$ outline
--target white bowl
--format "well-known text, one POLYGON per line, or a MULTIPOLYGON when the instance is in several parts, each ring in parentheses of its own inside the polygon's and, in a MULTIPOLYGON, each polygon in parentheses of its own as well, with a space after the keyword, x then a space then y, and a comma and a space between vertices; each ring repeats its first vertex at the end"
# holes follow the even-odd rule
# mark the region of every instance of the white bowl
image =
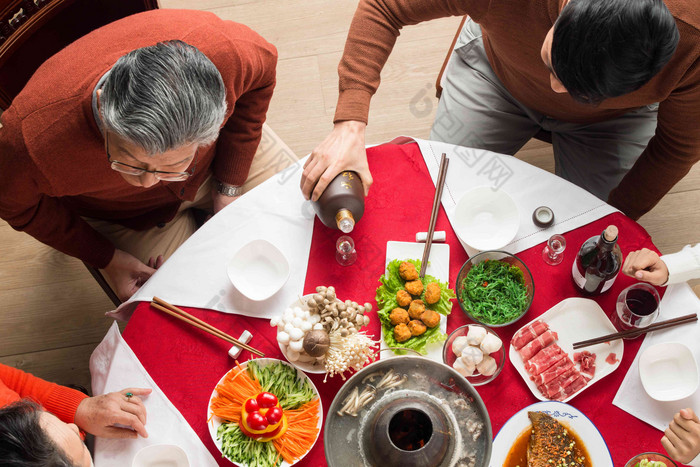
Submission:
POLYGON ((281 289, 288 279, 290 270, 288 261, 282 252, 267 240, 259 239, 250 242, 237 251, 228 264, 227 269, 228 276, 236 289, 251 300, 259 301, 267 299, 281 289))
POLYGON ((647 348, 640 357, 639 364, 640 377, 644 388, 650 397, 659 401, 673 401, 682 399, 691 395, 696 391, 699 383, 698 367, 692 352, 685 344, 669 342, 671 343, 660 343, 647 348))
POLYGON ((515 236, 519 228, 520 220, 519 214, 516 204, 512 198, 502 190, 494 190, 490 187, 479 187, 464 194, 457 204, 455 210, 455 231, 461 240, 469 246, 480 251, 500 249, 508 244, 515 236))
POLYGON ((175 445, 170 445, 160 444, 147 446, 137 452, 132 463, 132 467, 189 467, 190 465, 187 455, 183 449, 175 445))

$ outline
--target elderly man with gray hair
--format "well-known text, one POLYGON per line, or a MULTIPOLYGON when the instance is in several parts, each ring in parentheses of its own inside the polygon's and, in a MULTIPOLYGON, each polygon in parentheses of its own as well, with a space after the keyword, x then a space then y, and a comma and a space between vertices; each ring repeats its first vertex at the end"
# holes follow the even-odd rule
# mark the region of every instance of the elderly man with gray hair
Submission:
POLYGON ((0 216, 16 229, 27 232, 40 241, 103 270, 121 300, 130 297, 161 263, 197 228, 190 207, 204 207, 216 213, 239 196, 261 139, 263 124, 275 84, 276 49, 249 28, 205 12, 181 10, 154 10, 125 18, 90 33, 62 50, 42 65, 2 117, 0 133, 0 216))

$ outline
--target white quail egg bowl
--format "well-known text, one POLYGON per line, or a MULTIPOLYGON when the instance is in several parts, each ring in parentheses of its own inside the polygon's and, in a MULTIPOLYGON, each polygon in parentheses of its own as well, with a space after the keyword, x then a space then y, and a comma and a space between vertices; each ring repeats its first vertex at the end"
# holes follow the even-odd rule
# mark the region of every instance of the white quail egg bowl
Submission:
POLYGON ((456 370, 461 374, 474 386, 484 385, 494 380, 500 373, 504 367, 506 358, 505 347, 501 338, 492 328, 478 324, 470 324, 459 327, 450 333, 443 347, 443 362, 456 370), (474 367, 473 373, 469 374, 471 363, 474 367), (484 374, 480 374, 479 370, 484 370, 484 374), (493 345, 500 341, 500 346, 493 345), (460 355, 456 355, 458 350, 460 355), (478 358, 481 353, 481 359, 478 358))

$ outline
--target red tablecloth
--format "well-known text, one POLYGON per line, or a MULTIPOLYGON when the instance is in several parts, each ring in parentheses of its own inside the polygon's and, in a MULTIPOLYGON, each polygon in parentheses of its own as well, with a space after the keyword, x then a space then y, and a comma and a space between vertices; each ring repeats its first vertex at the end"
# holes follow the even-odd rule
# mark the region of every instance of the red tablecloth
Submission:
MULTIPOLYGON (((352 235, 358 252, 357 262, 349 268, 336 264, 334 253, 339 232, 327 229, 316 218, 304 292, 311 293, 317 285, 335 285, 339 298, 373 303, 379 276, 383 273, 387 240, 414 241, 415 232, 427 229, 435 189, 416 144, 379 146, 368 150, 371 169, 376 182, 366 203, 365 217, 360 221, 352 235)), ((221 465, 232 465, 222 458, 210 438, 206 423, 208 399, 219 378, 232 367, 232 362, 227 355, 228 344, 159 312, 142 302, 137 308, 124 333, 124 337, 154 380, 187 420, 221 465)), ((633 221, 620 214, 613 214, 564 235, 568 246, 563 263, 556 267, 546 265, 541 259, 542 243, 517 255, 529 266, 534 278, 536 292, 532 306, 521 322, 498 330, 506 343, 520 325, 541 314, 563 299, 579 295, 571 280, 571 266, 578 248, 585 239, 601 233, 608 224, 616 224, 620 230, 619 243, 624 254, 644 247, 655 249, 647 232, 633 221)), ((575 398, 570 402, 594 421, 609 446, 615 466, 621 466, 636 453, 653 450, 661 451, 660 432, 612 405, 612 400, 641 344, 641 340, 625 342, 624 358, 618 369, 575 398)), ((477 388, 487 407, 495 435, 512 414, 537 401, 508 361, 503 371, 493 383, 477 388)), ((271 357, 283 359, 275 339, 275 331, 266 320, 226 314, 210 310, 188 309, 194 315, 235 336, 247 329, 253 333, 252 345, 271 357)), ((469 258, 458 241, 442 208, 438 216, 436 230, 445 230, 451 247, 450 282, 453 287, 460 266, 469 258)), ((343 381, 337 376, 323 384, 323 376, 311 375, 322 396, 324 416, 343 381)), ((635 281, 620 274, 611 290, 596 299, 606 312, 612 312, 618 293, 635 281)), ((322 435, 313 449, 298 466, 325 466, 322 435)), ((469 322, 456 303, 448 320, 448 331, 469 322)), ((374 313, 368 331, 379 338, 379 324, 374 313)), ((239 357, 242 362, 251 356, 246 352, 239 357)))

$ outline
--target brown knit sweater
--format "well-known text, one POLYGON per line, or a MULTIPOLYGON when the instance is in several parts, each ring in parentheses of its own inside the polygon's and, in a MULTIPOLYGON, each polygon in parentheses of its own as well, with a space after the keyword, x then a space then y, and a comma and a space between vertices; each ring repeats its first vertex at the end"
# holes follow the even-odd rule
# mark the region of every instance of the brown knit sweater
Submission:
POLYGON ((154 10, 128 17, 101 28, 83 37, 56 54, 41 66, 2 117, 3 127, 0 131, 0 214, 13 228, 27 232, 47 245, 103 269, 114 255, 114 245, 84 222, 83 217, 111 220, 137 230, 148 229, 173 218, 183 200, 192 200, 210 171, 220 181, 237 185, 244 184, 262 134, 262 128, 275 84, 277 53, 274 47, 246 26, 222 20, 212 13, 184 10, 154 10), (196 157, 197 162, 195 174, 184 182, 161 182, 150 188, 133 187, 109 166, 102 136, 95 122, 91 102, 95 85, 120 57, 132 50, 176 38, 196 47, 212 61, 220 72, 226 87, 228 112, 216 144, 199 148, 196 157))
POLYGON ((658 121, 656 133, 636 163, 610 195, 608 202, 635 220, 647 212, 681 179, 700 158, 700 9, 696 0, 664 0, 676 20, 681 39, 674 57, 651 81, 637 91, 621 97, 606 100, 597 108, 575 102, 568 94, 556 94, 550 87, 549 72, 540 58, 540 49, 545 36, 559 15, 564 0, 361 0, 352 22, 339 70, 340 93, 334 121, 356 120, 367 122, 369 103, 380 82, 380 72, 390 53, 401 27, 440 17, 467 14, 482 27, 485 48, 492 68, 514 97, 527 106, 550 117, 564 121, 579 123, 597 122, 614 117, 641 106, 659 102, 658 121))

